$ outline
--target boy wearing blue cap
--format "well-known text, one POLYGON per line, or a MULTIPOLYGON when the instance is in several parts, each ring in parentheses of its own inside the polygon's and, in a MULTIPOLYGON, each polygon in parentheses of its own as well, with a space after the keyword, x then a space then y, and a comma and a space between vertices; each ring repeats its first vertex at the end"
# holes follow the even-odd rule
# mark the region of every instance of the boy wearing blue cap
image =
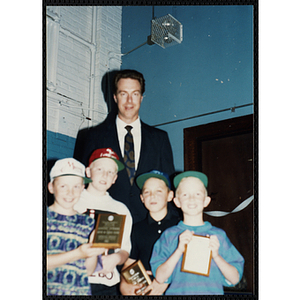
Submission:
POLYGON ((84 183, 92 181, 85 177, 85 166, 73 158, 66 158, 57 161, 50 172, 50 181, 48 185, 49 192, 54 194, 54 203, 49 207, 47 207, 47 295, 91 295, 90 286, 88 282, 88 275, 94 271, 97 263, 97 256, 104 252, 105 248, 92 248, 92 243, 87 243, 90 234, 94 226, 94 220, 88 216, 79 214, 74 210, 74 206, 78 201, 81 194, 84 188, 84 183))
MULTIPOLYGON (((174 213, 171 209, 168 209, 168 204, 172 201, 174 194, 171 188, 171 184, 167 174, 154 169, 153 171, 140 175, 136 181, 138 186, 141 190, 140 198, 148 211, 147 217, 143 220, 133 225, 132 234, 131 233, 132 249, 130 255, 123 268, 124 269, 139 259, 151 276, 150 266, 149 263, 154 243, 158 240, 164 230, 177 224, 180 220, 179 216, 174 213)), ((164 283, 160 284, 152 277, 152 284, 147 287, 141 294, 158 295, 162 295, 167 287, 169 285, 164 283)), ((122 277, 120 287, 121 293, 124 295, 136 295, 140 293, 141 285, 135 285, 127 283, 122 277)))
POLYGON ((208 180, 205 174, 194 171, 188 171, 177 175, 174 179, 174 185, 176 189, 176 194, 174 200, 175 205, 181 209, 183 213, 183 221, 178 222, 178 225, 166 230, 155 244, 150 262, 154 276, 159 283, 165 283, 170 284, 165 295, 197 295, 224 294, 223 286, 234 286, 239 282, 243 274, 244 260, 240 253, 232 244, 223 230, 213 226, 208 222, 203 222, 203 209, 209 205, 211 199, 207 195, 206 189, 208 180), (212 258, 209 276, 205 276, 181 271, 183 255, 186 245, 191 241, 193 234, 210 237, 209 248, 212 253, 212 258))

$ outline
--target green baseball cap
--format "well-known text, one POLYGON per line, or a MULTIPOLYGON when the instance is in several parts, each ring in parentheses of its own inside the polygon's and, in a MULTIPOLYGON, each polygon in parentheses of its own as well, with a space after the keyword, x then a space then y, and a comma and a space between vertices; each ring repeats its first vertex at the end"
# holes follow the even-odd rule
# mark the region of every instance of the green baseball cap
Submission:
POLYGON ((208 181, 208 180, 207 176, 203 173, 196 171, 188 171, 181 173, 176 176, 175 177, 173 181, 175 188, 177 188, 180 182, 183 178, 189 177, 193 177, 197 178, 201 180, 205 187, 207 187, 208 181))

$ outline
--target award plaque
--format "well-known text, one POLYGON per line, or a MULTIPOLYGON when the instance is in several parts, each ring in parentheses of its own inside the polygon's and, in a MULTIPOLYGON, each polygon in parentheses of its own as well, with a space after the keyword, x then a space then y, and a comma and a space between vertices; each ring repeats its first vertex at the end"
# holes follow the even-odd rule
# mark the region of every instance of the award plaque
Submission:
POLYGON ((143 284, 143 287, 138 291, 139 295, 147 286, 151 284, 151 280, 145 269, 145 268, 140 260, 138 260, 125 269, 121 272, 122 275, 129 284, 137 285, 138 284, 143 284))
POLYGON ((99 214, 95 228, 95 234, 93 242, 93 247, 101 247, 111 249, 120 248, 121 246, 124 227, 126 215, 110 214, 99 214))
POLYGON ((211 250, 209 248, 209 241, 210 241, 209 237, 202 236, 198 235, 193 235, 192 239, 186 246, 181 267, 181 271, 196 274, 205 276, 209 276, 211 262, 212 256, 211 250))

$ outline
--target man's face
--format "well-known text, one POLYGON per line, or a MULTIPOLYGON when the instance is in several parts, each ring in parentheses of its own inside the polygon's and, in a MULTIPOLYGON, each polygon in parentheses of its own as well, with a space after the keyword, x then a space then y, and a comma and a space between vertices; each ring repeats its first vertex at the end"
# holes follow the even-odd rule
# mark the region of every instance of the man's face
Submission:
POLYGON ((117 178, 117 165, 112 159, 108 158, 102 158, 95 160, 86 170, 87 176, 91 178, 92 182, 88 185, 90 189, 90 185, 94 190, 104 193, 112 186, 110 185, 114 184, 117 178))
POLYGON ((123 78, 119 80, 116 95, 114 95, 115 102, 117 103, 118 109, 118 115, 121 120, 128 124, 132 123, 134 121, 138 118, 140 106, 142 101, 143 97, 141 93, 141 87, 139 81, 134 79, 127 78, 123 78))

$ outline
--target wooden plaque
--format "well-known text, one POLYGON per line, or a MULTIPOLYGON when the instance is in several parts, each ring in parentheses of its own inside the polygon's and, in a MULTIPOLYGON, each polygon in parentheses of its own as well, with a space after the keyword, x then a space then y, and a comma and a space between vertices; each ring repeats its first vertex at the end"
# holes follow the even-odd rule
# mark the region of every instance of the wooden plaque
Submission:
POLYGON ((124 228, 126 215, 110 214, 99 214, 95 228, 95 234, 93 242, 93 247, 102 247, 110 249, 121 248, 122 239, 123 235, 124 228))
POLYGON ((212 256, 211 250, 209 248, 209 237, 202 236, 198 235, 194 235, 190 243, 186 245, 186 247, 183 258, 181 269, 181 271, 196 274, 205 276, 209 276, 212 256))
POLYGON ((140 260, 138 260, 132 264, 122 271, 121 272, 122 275, 129 284, 137 285, 138 284, 143 284, 143 287, 138 291, 139 295, 146 287, 152 283, 151 279, 147 273, 145 268, 140 260))

